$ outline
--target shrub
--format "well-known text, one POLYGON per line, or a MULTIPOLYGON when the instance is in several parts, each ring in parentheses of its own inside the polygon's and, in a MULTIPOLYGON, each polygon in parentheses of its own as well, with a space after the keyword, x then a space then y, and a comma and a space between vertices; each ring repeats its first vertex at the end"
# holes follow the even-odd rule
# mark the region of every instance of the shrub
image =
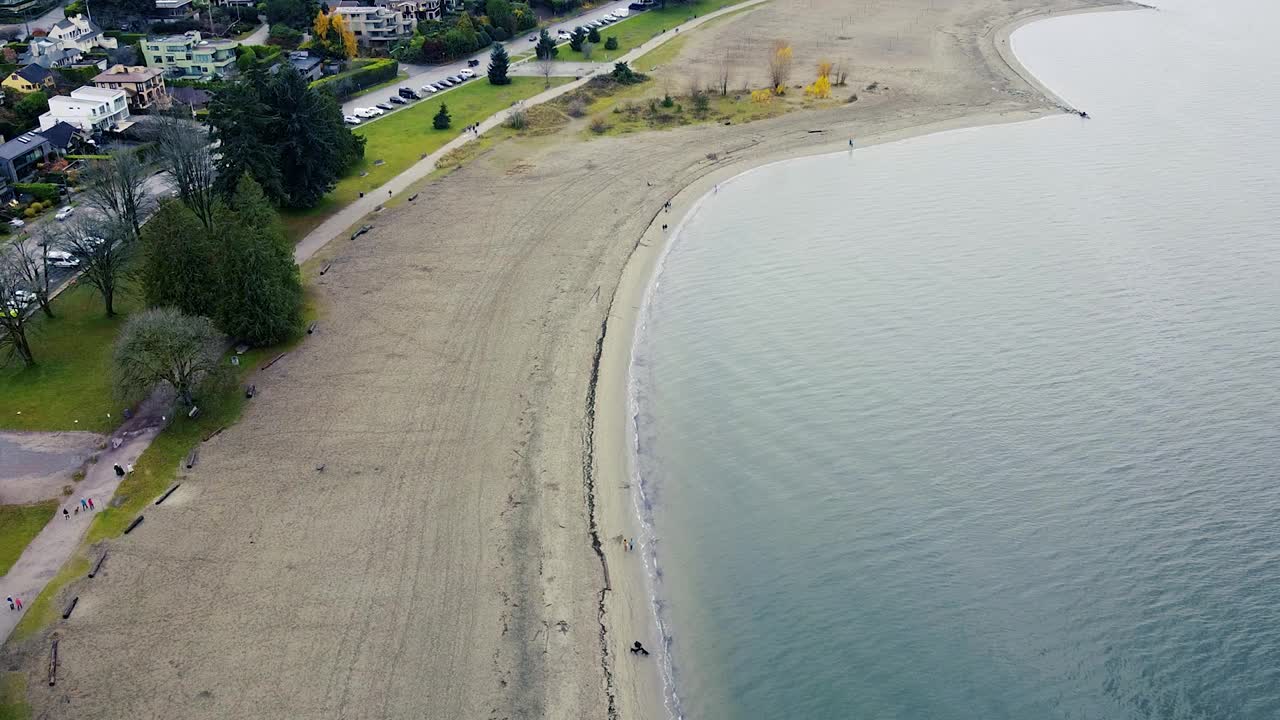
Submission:
POLYGON ((610 127, 604 116, 594 116, 590 122, 589 127, 591 131, 597 134, 604 134, 610 127))
POLYGON ((48 203, 56 200, 59 196, 59 186, 49 183, 16 183, 13 188, 20 194, 29 194, 41 202, 48 203))
POLYGON ((605 42, 605 46, 604 46, 606 50, 614 50, 618 49, 619 44, 616 36, 609 36, 605 42))
POLYGON ((517 106, 510 111, 504 124, 507 127, 514 130, 524 130, 527 126, 527 116, 523 106, 517 106))
POLYGON ((615 81, 621 84, 635 84, 647 80, 647 76, 641 73, 636 72, 625 62, 619 62, 614 65, 611 76, 615 81))
POLYGON ((667 108, 671 108, 675 105, 674 100, 669 94, 665 94, 661 102, 662 107, 667 108))
POLYGON ((573 97, 567 104, 566 112, 572 117, 579 118, 583 117, 587 114, 585 101, 579 97, 573 97))
POLYGON ((694 111, 699 114, 705 114, 709 111, 710 102, 707 93, 703 92, 696 92, 691 99, 694 111))
POLYGON ((398 76, 399 66, 395 60, 389 59, 381 59, 370 63, 364 67, 317 80, 311 83, 311 87, 329 89, 338 100, 344 99, 368 87, 393 79, 398 76))
POLYGON ((592 27, 589 32, 587 36, 587 40, 592 43, 597 43, 601 42, 601 37, 599 33, 597 28, 592 27))
POLYGON ((24 216, 28 218, 34 218, 36 215, 36 210, 32 207, 28 206, 23 212, 24 216))

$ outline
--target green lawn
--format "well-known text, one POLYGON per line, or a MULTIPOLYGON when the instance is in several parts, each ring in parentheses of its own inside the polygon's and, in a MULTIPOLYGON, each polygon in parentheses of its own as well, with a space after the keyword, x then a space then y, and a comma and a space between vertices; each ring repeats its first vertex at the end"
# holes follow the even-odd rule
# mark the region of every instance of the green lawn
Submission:
POLYGON ((2 672, 0 676, 0 720, 28 720, 30 716, 30 707, 25 700, 26 684, 24 675, 19 672, 2 672))
POLYGON ((5 575, 18 559, 27 546, 54 514, 58 506, 57 499, 26 505, 0 505, 0 576, 5 575))
MULTIPOLYGON (((735 4, 743 0, 699 0, 688 4, 670 4, 666 9, 637 12, 633 11, 627 19, 598 29, 602 40, 594 48, 590 62, 609 62, 665 31, 672 32, 672 28, 696 16, 703 16, 725 7, 735 4), (609 36, 617 37, 619 46, 616 50, 604 50, 604 44, 609 36)), ((568 44, 560 45, 557 60, 568 61, 584 61, 582 53, 571 49, 568 44)))
POLYGON ((89 284, 77 283, 52 301, 55 317, 50 319, 37 312, 31 325, 29 337, 37 365, 27 370, 15 359, 0 367, 0 428, 15 430, 80 430, 106 432, 118 425, 120 408, 113 402, 110 381, 110 358, 115 335, 128 313, 139 306, 138 298, 129 293, 121 293, 116 300, 117 317, 107 318, 103 312, 100 295, 89 284))
MULTIPOLYGON (((541 93, 545 88, 543 78, 513 76, 511 85, 493 86, 481 77, 457 89, 419 101, 411 106, 354 129, 367 139, 364 158, 317 206, 306 211, 282 213, 288 235, 296 242, 321 223, 330 215, 357 199, 360 192, 368 192, 380 186, 459 135, 464 126, 481 121, 516 102, 541 93), (442 103, 447 105, 452 119, 452 127, 446 130, 434 130, 431 121, 442 103)), ((551 78, 552 86, 570 82, 570 78, 551 78)))

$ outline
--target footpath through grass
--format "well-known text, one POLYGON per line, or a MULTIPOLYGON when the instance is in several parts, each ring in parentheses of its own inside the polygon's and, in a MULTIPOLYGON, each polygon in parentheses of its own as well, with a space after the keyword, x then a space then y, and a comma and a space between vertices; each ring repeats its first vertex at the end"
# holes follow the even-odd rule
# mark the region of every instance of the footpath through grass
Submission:
MULTIPOLYGON (((464 126, 479 122, 519 101, 541 93, 547 88, 541 77, 513 77, 510 85, 494 86, 481 76, 458 89, 422 99, 411 106, 354 129, 355 133, 367 138, 364 159, 315 207, 305 211, 281 212, 287 234, 295 243, 334 213, 359 198, 359 193, 373 191, 461 134, 464 126), (446 104, 452 119, 451 128, 444 130, 435 130, 432 121, 441 104, 446 104)), ((551 87, 568 82, 570 78, 551 78, 551 87)))
MULTIPOLYGON (((670 4, 667 8, 637 12, 633 11, 627 19, 598 29, 602 41, 594 46, 590 62, 610 62, 663 32, 673 32, 675 27, 692 18, 709 14, 727 6, 736 4, 743 0, 699 0, 686 4, 670 4), (605 50, 605 41, 612 36, 618 39, 618 48, 614 50, 605 50)), ((560 46, 557 60, 568 61, 585 61, 582 51, 573 51, 567 43, 560 46)))
POLYGON ((17 561, 27 546, 56 512, 59 503, 56 499, 32 504, 20 505, 0 505, 0 576, 5 575, 17 561))
POLYGON ((111 357, 115 336, 129 314, 141 306, 134 293, 122 292, 116 298, 117 315, 111 319, 105 316, 100 295, 87 283, 77 283, 53 300, 55 317, 51 319, 37 311, 30 326, 29 335, 37 365, 27 370, 16 358, 0 367, 0 429, 32 431, 75 430, 106 432, 118 426, 120 409, 114 401, 111 386, 111 357))

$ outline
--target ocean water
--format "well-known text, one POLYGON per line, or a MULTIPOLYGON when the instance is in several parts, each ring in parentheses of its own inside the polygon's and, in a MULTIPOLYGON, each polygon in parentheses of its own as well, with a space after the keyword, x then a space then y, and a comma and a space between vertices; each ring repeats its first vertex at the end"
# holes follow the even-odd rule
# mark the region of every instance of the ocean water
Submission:
POLYGON ((722 186, 684 223, 656 281, 632 365, 645 552, 656 565, 655 589, 669 643, 673 713, 690 718, 777 718, 1274 720, 1280 717, 1280 85, 1273 31, 1280 23, 1280 4, 1269 0, 1158 0, 1161 10, 1069 16, 1031 24, 1014 35, 1014 48, 1030 70, 1093 120, 1064 116, 937 135, 765 167, 722 186))

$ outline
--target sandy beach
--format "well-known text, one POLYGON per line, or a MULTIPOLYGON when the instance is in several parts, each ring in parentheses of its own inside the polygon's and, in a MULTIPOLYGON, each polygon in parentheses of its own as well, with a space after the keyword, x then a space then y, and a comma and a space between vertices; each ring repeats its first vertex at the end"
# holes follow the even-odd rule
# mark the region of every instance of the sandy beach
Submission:
POLYGON ((420 198, 377 213, 366 236, 331 241, 307 267, 322 313, 316 334, 266 372, 242 421, 202 446, 200 463, 166 505, 150 509, 140 530, 114 543, 105 575, 66 588, 81 599, 73 619, 58 625, 61 665, 56 688, 43 682, 47 637, 4 649, 0 662, 26 670, 35 717, 330 718, 662 718, 662 685, 655 660, 626 652, 634 640, 660 646, 639 553, 626 553, 616 538, 637 535, 629 485, 626 374, 637 311, 670 231, 704 194, 749 168, 790 157, 843 150, 852 136, 862 145, 963 126, 1023 120, 1061 110, 1001 58, 1002 30, 1028 17, 1114 5, 1100 0, 777 0, 692 34, 668 72, 678 83, 738 52, 744 68, 760 69, 769 38, 792 38, 799 81, 819 57, 846 56, 854 67, 849 82, 866 100, 744 125, 697 125, 661 132, 585 139, 582 119, 555 135, 501 142, 455 171, 416 185, 420 198))

